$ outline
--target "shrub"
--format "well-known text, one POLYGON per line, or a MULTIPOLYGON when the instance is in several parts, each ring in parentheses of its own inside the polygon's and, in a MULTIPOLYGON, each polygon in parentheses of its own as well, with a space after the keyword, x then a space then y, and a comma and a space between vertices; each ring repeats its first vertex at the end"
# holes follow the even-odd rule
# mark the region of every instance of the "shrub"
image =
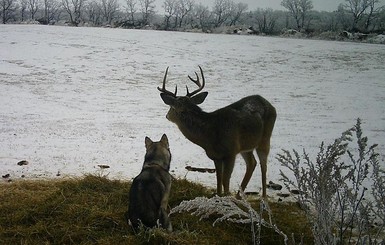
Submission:
POLYGON ((352 128, 346 131, 330 145, 321 144, 314 162, 304 148, 302 157, 295 149, 291 152, 284 150, 277 158, 280 163, 294 174, 294 181, 281 171, 282 180, 288 189, 298 189, 297 200, 306 213, 307 217, 311 221, 315 244, 342 244, 354 242, 358 244, 376 244, 384 227, 384 198, 385 182, 383 172, 379 166, 378 155, 375 151, 377 145, 368 146, 368 138, 362 135, 361 122, 358 118, 356 125, 352 128), (373 223, 373 213, 377 215, 382 223, 377 229, 377 233, 373 234, 371 227, 373 223), (367 187, 370 183, 370 176, 373 180, 371 186, 373 193, 369 193, 367 187), (352 137, 355 137, 357 145, 351 148, 352 137))
POLYGON ((250 204, 246 199, 244 193, 240 191, 241 193, 241 199, 237 199, 232 196, 226 196, 222 197, 216 196, 210 198, 204 197, 200 197, 190 200, 183 201, 177 206, 172 209, 170 214, 185 212, 191 212, 192 215, 200 216, 200 220, 212 216, 218 216, 212 224, 214 227, 217 222, 227 221, 235 223, 246 224, 250 224, 252 240, 254 244, 260 244, 261 236, 261 226, 271 229, 282 236, 285 244, 287 244, 288 238, 272 221, 271 216, 271 211, 267 203, 262 199, 260 203, 260 207, 261 213, 265 210, 268 216, 268 220, 263 219, 261 214, 259 214, 250 204))

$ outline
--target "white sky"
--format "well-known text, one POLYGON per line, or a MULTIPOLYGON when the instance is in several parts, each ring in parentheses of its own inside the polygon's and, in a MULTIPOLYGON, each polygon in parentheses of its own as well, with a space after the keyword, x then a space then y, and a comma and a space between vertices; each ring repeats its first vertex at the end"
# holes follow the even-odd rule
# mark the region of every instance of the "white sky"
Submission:
MULTIPOLYGON (((284 8, 279 4, 283 1, 281 0, 232 0, 237 3, 242 2, 248 4, 248 10, 254 10, 258 8, 271 8, 279 10, 284 10, 284 8)), ((347 1, 343 0, 313 0, 312 3, 313 1, 314 10, 323 11, 332 11, 337 10, 338 5, 341 3, 345 3, 347 1)), ((207 6, 211 8, 213 6, 214 0, 195 0, 196 4, 200 2, 207 6)), ((164 0, 156 0, 156 8, 160 11, 164 10, 163 9, 162 7, 164 0)), ((384 5, 385 5, 385 0, 380 0, 379 6, 384 5)))

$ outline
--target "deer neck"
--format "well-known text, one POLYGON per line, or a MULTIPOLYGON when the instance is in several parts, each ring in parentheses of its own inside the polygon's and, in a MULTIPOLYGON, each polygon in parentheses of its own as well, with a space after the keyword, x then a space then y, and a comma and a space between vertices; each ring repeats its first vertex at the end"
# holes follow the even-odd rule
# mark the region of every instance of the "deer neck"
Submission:
POLYGON ((192 111, 186 112, 180 114, 176 123, 178 127, 185 137, 194 143, 204 148, 207 143, 208 143, 209 135, 213 133, 212 127, 209 122, 210 118, 210 114, 202 111, 192 111))

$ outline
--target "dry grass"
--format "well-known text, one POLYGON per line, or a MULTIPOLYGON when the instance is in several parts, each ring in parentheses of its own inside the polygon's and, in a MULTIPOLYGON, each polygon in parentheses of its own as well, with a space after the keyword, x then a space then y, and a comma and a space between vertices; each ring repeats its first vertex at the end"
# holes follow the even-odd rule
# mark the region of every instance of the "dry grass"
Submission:
MULTIPOLYGON (((58 181, 41 180, 37 181, 18 181, 1 184, 0 197, 0 241, 4 244, 146 244, 252 244, 250 226, 230 223, 218 223, 213 228, 212 224, 215 218, 201 221, 196 217, 189 214, 175 214, 171 216, 174 232, 168 233, 160 229, 142 230, 138 235, 134 235, 125 221, 124 214, 127 210, 128 194, 130 183, 116 180, 111 180, 101 177, 89 175, 79 179, 70 179, 58 181)), ((311 244, 312 239, 308 223, 295 203, 270 203, 275 221, 280 229, 290 237, 292 233, 296 234, 296 240, 299 241, 302 233, 306 244, 311 244)), ((179 204, 182 200, 188 200, 200 196, 210 196, 214 192, 199 185, 183 180, 174 180, 169 205, 173 207, 179 204)), ((262 232, 262 244, 283 244, 282 237, 265 228, 262 232)))

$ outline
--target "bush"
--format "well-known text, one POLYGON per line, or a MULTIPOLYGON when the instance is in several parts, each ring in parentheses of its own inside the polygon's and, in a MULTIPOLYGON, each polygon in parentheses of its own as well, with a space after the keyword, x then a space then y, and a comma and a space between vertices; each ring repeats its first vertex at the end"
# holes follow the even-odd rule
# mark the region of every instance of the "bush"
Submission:
POLYGON ((218 216, 213 223, 213 227, 218 222, 231 222, 241 224, 250 224, 251 232, 251 236, 253 244, 260 244, 261 240, 261 227, 263 226, 266 228, 274 230, 278 234, 282 236, 285 244, 287 244, 288 239, 285 233, 280 230, 272 221, 272 213, 267 202, 262 199, 260 205, 261 215, 256 211, 246 199, 244 194, 241 190, 241 200, 231 196, 226 196, 222 197, 216 196, 210 198, 204 197, 198 197, 192 200, 183 201, 177 206, 172 209, 171 213, 191 212, 192 215, 200 216, 200 220, 209 218, 211 216, 218 216), (262 218, 262 211, 266 211, 269 220, 262 218))
POLYGON ((353 242, 359 244, 376 244, 380 242, 380 236, 385 224, 384 214, 385 200, 384 196, 385 182, 384 171, 380 169, 378 155, 375 151, 377 145, 368 146, 368 138, 362 135, 361 122, 359 118, 354 127, 346 131, 330 145, 321 144, 316 158, 313 162, 304 149, 302 157, 295 149, 291 152, 284 150, 277 158, 283 166, 291 170, 294 175, 294 182, 281 170, 282 180, 288 189, 297 189, 299 193, 297 200, 306 213, 306 215, 312 224, 312 228, 315 244, 349 244, 353 242), (350 147, 353 136, 358 144, 354 147, 350 147), (381 223, 377 228, 371 228, 376 221, 381 223), (371 185, 372 193, 368 192, 367 185, 371 185), (377 215, 377 221, 373 219, 377 215))

